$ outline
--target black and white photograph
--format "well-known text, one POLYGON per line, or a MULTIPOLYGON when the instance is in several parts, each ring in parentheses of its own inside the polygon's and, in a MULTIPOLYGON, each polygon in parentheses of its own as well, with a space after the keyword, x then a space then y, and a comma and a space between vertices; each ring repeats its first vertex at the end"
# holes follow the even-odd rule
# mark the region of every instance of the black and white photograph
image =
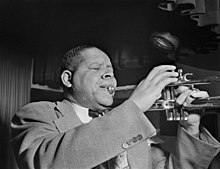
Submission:
POLYGON ((0 169, 220 169, 220 0, 18 0, 0 0, 0 7, 0 169))

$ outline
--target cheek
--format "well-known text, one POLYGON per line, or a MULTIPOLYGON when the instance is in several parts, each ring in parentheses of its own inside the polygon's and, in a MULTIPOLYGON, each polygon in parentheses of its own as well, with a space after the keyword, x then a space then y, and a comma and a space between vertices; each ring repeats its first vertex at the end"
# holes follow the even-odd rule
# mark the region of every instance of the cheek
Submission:
POLYGON ((97 81, 95 77, 94 79, 94 76, 87 74, 83 74, 78 77, 78 76, 75 77, 73 82, 74 84, 75 89, 79 91, 83 91, 85 93, 91 93, 91 92, 93 89, 95 85, 96 80, 97 81))
POLYGON ((82 97, 84 97, 83 101, 86 102, 88 102, 93 104, 97 104, 108 106, 112 105, 113 101, 112 95, 111 95, 106 91, 99 87, 100 83, 99 84, 100 78, 100 76, 98 75, 85 74, 84 73, 83 78, 75 78, 74 81, 75 86, 74 84, 75 91, 77 91, 77 97, 81 98, 82 101, 82 97))
POLYGON ((83 98, 84 103, 85 101, 88 102, 92 102, 98 98, 100 98, 99 90, 97 86, 96 85, 95 81, 93 81, 89 79, 84 79, 80 81, 76 84, 75 89, 76 93, 77 91, 77 97, 83 98))

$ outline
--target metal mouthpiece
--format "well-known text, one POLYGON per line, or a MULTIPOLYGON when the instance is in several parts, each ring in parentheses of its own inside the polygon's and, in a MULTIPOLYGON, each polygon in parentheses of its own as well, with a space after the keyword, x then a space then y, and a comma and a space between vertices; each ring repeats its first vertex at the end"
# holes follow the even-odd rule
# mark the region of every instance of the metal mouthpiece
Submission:
POLYGON ((108 88, 107 88, 110 94, 113 94, 115 92, 116 88, 112 86, 108 86, 108 88))

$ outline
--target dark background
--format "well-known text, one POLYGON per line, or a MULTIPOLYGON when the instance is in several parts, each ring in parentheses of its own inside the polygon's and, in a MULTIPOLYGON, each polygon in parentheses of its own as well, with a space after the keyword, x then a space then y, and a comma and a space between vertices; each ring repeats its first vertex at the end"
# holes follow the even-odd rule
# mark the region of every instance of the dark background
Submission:
MULTIPOLYGON (((115 75, 118 81, 118 85, 122 85, 137 84, 141 79, 145 77, 154 66, 162 64, 175 64, 179 68, 183 68, 184 72, 192 72, 195 77, 203 77, 216 75, 220 76, 220 60, 219 35, 220 29, 218 23, 204 26, 198 26, 197 22, 191 19, 189 15, 180 15, 181 7, 177 7, 173 12, 165 11, 158 8, 158 1, 152 0, 113 0, 109 1, 99 0, 19 0, 1 0, 0 5, 0 75, 0 96, 4 93, 13 90, 18 93, 21 92, 18 88, 8 88, 14 84, 13 78, 18 77, 18 81, 15 86, 24 86, 22 89, 28 93, 26 97, 27 101, 23 101, 18 98, 14 101, 17 95, 10 96, 1 101, 0 124, 1 129, 0 162, 0 168, 5 168, 9 169, 16 168, 12 155, 9 142, 10 136, 10 121, 13 115, 20 107, 29 102, 43 100, 48 100, 53 101, 58 99, 62 100, 62 93, 49 90, 43 90, 35 85, 47 86, 54 90, 59 89, 59 63, 61 58, 65 52, 75 46, 82 44, 91 44, 96 45, 103 49, 111 58, 115 71, 115 75), (180 43, 174 55, 175 57, 171 59, 168 54, 157 49, 150 40, 151 35, 155 32, 169 32, 178 38, 180 43), (7 67, 9 63, 11 69, 25 70, 32 75, 23 84, 19 79, 26 75, 22 72, 15 72, 10 75, 8 71, 4 71, 7 67), (13 80, 5 81, 2 77, 8 77, 13 80), (28 61, 23 63, 23 58, 28 61)), ((173 122, 166 122, 164 113, 158 113, 154 114, 147 112, 146 114, 152 121, 157 128, 161 128, 161 134, 169 137, 175 136, 177 123, 173 122)), ((219 115, 213 114, 204 116, 203 123, 217 139, 220 139, 219 115)), ((211 85, 199 86, 200 89, 208 90, 211 96, 216 96, 220 95, 220 84, 216 83, 211 85)), ((115 104, 118 104, 125 99, 129 95, 129 91, 115 95, 115 104)))

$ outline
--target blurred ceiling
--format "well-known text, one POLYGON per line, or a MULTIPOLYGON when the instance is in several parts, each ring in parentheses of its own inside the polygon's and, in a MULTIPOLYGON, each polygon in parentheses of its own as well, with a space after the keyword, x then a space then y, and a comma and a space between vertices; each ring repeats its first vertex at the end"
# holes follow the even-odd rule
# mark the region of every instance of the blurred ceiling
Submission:
MULTIPOLYGON (((140 71, 133 68, 141 68, 146 65, 144 62, 151 63, 154 65, 163 63, 176 62, 211 70, 220 70, 219 47, 218 40, 218 34, 212 31, 213 25, 199 27, 196 22, 186 15, 180 15, 180 8, 171 12, 162 10, 158 8, 158 1, 152 0, 113 0, 109 1, 97 0, 68 0, 64 1, 60 0, 22 0, 18 1, 14 0, 9 1, 2 0, 0 4, 0 28, 1 44, 14 45, 25 45, 27 49, 32 49, 41 53, 34 57, 45 57, 46 54, 41 54, 53 50, 61 54, 76 45, 80 44, 91 43, 100 46, 109 53, 117 68, 121 68, 121 71, 132 68, 135 71, 140 71), (151 34, 156 31, 161 32, 170 32, 179 38, 180 42, 180 49, 175 53, 176 59, 170 60, 166 54, 153 47, 149 39, 151 34)), ((220 32, 219 26, 218 31, 220 32)))

